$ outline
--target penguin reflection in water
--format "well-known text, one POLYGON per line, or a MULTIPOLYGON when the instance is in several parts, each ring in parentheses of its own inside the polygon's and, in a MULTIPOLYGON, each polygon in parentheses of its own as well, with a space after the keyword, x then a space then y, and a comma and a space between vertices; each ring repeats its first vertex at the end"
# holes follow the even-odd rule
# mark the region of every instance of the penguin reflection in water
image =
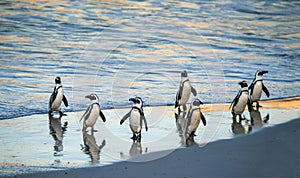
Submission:
POLYGON ((185 110, 181 111, 179 113, 175 113, 175 120, 178 134, 181 139, 181 143, 184 144, 185 144, 184 136, 185 124, 187 112, 188 111, 185 110))
POLYGON ((131 101, 135 104, 134 105, 128 113, 121 119, 120 124, 121 126, 128 117, 129 119, 129 124, 133 135, 132 137, 133 141, 137 141, 140 142, 141 140, 142 122, 144 122, 146 131, 148 131, 148 128, 146 119, 144 115, 143 108, 143 102, 141 98, 140 97, 136 97, 134 98, 130 98, 129 101, 131 101))
POLYGON ((49 104, 49 109, 48 114, 50 114, 51 115, 53 111, 59 111, 60 115, 62 115, 61 109, 60 107, 63 100, 65 106, 68 107, 68 102, 65 96, 64 95, 63 86, 61 84, 61 79, 58 75, 55 79, 55 82, 56 86, 55 86, 53 91, 50 97, 49 104))
POLYGON ((55 152, 54 153, 55 156, 59 156, 59 154, 62 150, 63 152, 63 136, 67 128, 68 122, 65 122, 63 126, 62 125, 61 121, 62 115, 58 115, 60 116, 58 117, 52 115, 48 115, 49 117, 49 127, 50 133, 52 136, 55 142, 54 149, 55 152))
POLYGON ((190 109, 189 109, 185 124, 185 137, 188 142, 189 139, 193 139, 194 136, 196 136, 195 133, 200 123, 201 120, 204 126, 206 126, 206 120, 200 109, 200 104, 204 104, 197 98, 193 100, 190 106, 190 109))
POLYGON ((268 73, 268 71, 266 71, 258 70, 256 73, 254 78, 253 81, 249 87, 250 95, 251 102, 256 102, 256 107, 258 110, 260 106, 261 107, 258 102, 260 100, 262 91, 264 91, 267 97, 271 96, 268 90, 263 83, 263 77, 262 79, 263 74, 268 73))
POLYGON ((251 101, 250 100, 248 94, 248 86, 246 81, 241 81, 243 82, 239 82, 239 84, 241 87, 237 95, 234 99, 229 108, 232 108, 231 113, 232 111, 233 119, 235 119, 237 115, 241 119, 246 119, 241 117, 243 116, 241 116, 245 109, 246 105, 248 105, 248 110, 251 111, 252 109, 251 101))
POLYGON ((179 107, 178 108, 179 113, 180 111, 180 106, 183 106, 183 109, 186 110, 186 104, 190 97, 190 95, 192 92, 195 97, 197 94, 197 92, 195 88, 191 86, 191 84, 190 82, 186 71, 182 71, 184 72, 181 72, 181 80, 180 84, 179 89, 176 95, 175 108, 179 107))
POLYGON ((254 110, 254 108, 251 112, 250 110, 251 125, 255 128, 259 128, 264 127, 262 126, 268 122, 270 118, 269 114, 267 114, 263 119, 259 110, 254 110))
POLYGON ((122 152, 120 152, 120 157, 124 159, 127 159, 134 156, 141 155, 141 154, 146 153, 148 152, 148 148, 146 147, 144 151, 142 148, 141 142, 132 142, 132 144, 129 151, 129 155, 126 155, 122 152))
POLYGON ((99 114, 104 123, 106 120, 106 119, 100 108, 99 99, 97 95, 95 94, 91 94, 84 97, 87 98, 91 100, 91 104, 90 105, 85 112, 80 120, 80 122, 83 118, 83 131, 86 131, 87 127, 91 127, 93 133, 94 129, 94 126, 97 121, 99 114))
POLYGON ((89 155, 91 159, 91 163, 94 164, 95 164, 99 163, 100 157, 100 153, 102 149, 106 144, 106 142, 107 141, 103 140, 100 146, 97 145, 95 136, 94 135, 94 130, 93 132, 92 130, 90 135, 87 131, 82 131, 83 137, 83 139, 84 145, 81 145, 81 149, 85 154, 89 155))
POLYGON ((233 120, 233 121, 231 125, 231 129, 233 133, 237 135, 246 134, 250 133, 252 131, 252 127, 251 125, 246 123, 247 124, 243 124, 242 121, 242 120, 243 119, 239 118, 238 122, 236 118, 232 118, 233 120), (248 127, 247 129, 246 131, 246 127, 248 127))

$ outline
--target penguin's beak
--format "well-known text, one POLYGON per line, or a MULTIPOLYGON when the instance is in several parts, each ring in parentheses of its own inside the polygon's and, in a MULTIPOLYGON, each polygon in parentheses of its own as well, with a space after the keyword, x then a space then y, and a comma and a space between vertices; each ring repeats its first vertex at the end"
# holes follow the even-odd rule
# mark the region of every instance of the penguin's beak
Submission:
POLYGON ((247 82, 246 81, 243 81, 238 83, 241 87, 248 87, 247 82))
POLYGON ((134 98, 130 98, 129 101, 131 101, 135 103, 136 101, 136 99, 134 98))
POLYGON ((199 99, 200 103, 201 104, 205 104, 200 100, 199 99))
POLYGON ((268 73, 268 71, 262 71, 262 74, 268 73))
POLYGON ((91 95, 88 95, 84 97, 87 98, 91 100, 92 99, 91 95))

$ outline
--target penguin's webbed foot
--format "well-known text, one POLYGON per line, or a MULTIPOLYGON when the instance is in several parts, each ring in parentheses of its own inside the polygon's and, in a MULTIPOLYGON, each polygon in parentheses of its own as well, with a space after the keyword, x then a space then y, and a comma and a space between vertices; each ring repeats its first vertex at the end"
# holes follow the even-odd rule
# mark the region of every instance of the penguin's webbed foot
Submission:
POLYGON ((53 116, 53 114, 51 110, 49 110, 48 113, 49 116, 53 116))
POLYGON ((258 103, 260 102, 256 102, 256 109, 259 110, 259 108, 263 107, 258 103))
POLYGON ((178 108, 178 114, 182 113, 181 112, 181 110, 179 106, 178 108))
POLYGON ((138 140, 137 139, 137 135, 136 137, 135 133, 132 134, 134 135, 130 138, 134 141, 138 140))
POLYGON ((63 112, 61 111, 59 111, 59 115, 62 116, 63 116, 63 112))
POLYGON ((192 137, 196 136, 195 131, 193 131, 192 133, 191 131, 190 137, 192 137))

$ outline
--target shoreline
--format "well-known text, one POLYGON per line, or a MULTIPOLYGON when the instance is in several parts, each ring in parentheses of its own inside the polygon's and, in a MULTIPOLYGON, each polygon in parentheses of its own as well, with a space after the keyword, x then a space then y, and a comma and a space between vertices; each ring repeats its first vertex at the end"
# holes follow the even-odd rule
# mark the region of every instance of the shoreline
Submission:
MULTIPOLYGON (((264 99, 259 102, 269 104, 273 102, 282 102, 286 101, 290 102, 294 100, 296 100, 294 101, 300 100, 300 96, 298 95, 294 95, 296 96, 291 96, 279 98, 265 99, 264 99)), ((46 112, 38 112, 36 113, 25 115, 14 117, 0 119, 0 121, 3 120, 16 119, 20 118, 25 117, 36 115, 43 115, 48 113, 46 112)), ((230 102, 227 102, 223 103, 212 103, 208 104, 204 103, 201 108, 204 109, 208 107, 209 105, 220 106, 224 106, 226 111, 227 104, 229 108, 229 105, 232 103, 230 102)), ((162 105, 145 105, 144 108, 151 107, 172 107, 175 105, 171 103, 170 104, 162 105)), ((126 109, 130 107, 131 106, 121 106, 119 107, 112 107, 105 108, 100 109, 106 111, 104 110, 121 109, 126 109)), ((69 111, 68 109, 63 113, 65 114, 77 112, 81 112, 85 111, 85 109, 79 110, 69 111)), ((188 102, 187 107, 189 104, 188 102)), ((273 106, 275 105, 270 104, 273 106)), ((298 106, 297 104, 296 107, 298 106)))

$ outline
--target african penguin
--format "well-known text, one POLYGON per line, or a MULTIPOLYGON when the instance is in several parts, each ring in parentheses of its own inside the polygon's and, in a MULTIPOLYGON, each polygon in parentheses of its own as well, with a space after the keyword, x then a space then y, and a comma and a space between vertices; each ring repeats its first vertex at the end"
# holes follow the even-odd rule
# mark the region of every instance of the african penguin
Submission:
POLYGON ((190 106, 190 108, 188 112, 185 124, 185 136, 187 139, 192 138, 195 136, 196 129, 198 128, 200 121, 202 121, 204 126, 206 126, 206 120, 200 109, 200 104, 204 104, 197 98, 193 100, 190 106))
POLYGON ((191 86, 191 84, 188 77, 187 72, 185 70, 181 72, 181 80, 180 84, 179 89, 176 95, 175 108, 179 107, 178 109, 180 112, 180 106, 183 106, 183 109, 186 110, 186 104, 190 97, 190 95, 192 92, 195 97, 197 94, 197 92, 195 88, 191 86))
POLYGON ((230 106, 230 109, 232 106, 232 112, 231 110, 234 119, 237 117, 235 116, 239 116, 240 120, 241 119, 243 118, 241 116, 245 109, 246 105, 248 105, 248 110, 251 111, 251 102, 248 95, 248 86, 246 81, 241 81, 243 82, 239 82, 239 84, 241 87, 241 88, 236 96, 232 102, 230 106))
POLYGON ((143 102, 141 98, 140 97, 136 97, 134 98, 130 98, 129 101, 131 101, 135 104, 134 105, 128 113, 121 119, 120 124, 121 126, 128 117, 131 130, 133 134, 132 138, 134 142, 135 141, 141 142, 141 134, 142 126, 142 122, 144 122, 146 131, 148 131, 148 128, 146 119, 144 115, 143 108, 143 102))
POLYGON ((256 73, 254 78, 253 81, 249 87, 251 103, 256 102, 256 108, 259 109, 257 108, 261 107, 258 102, 260 100, 262 91, 264 91, 267 97, 271 96, 270 95, 268 90, 263 83, 263 77, 262 79, 263 74, 268 73, 268 71, 266 71, 258 70, 256 73))
POLYGON ((48 113, 50 114, 54 111, 59 111, 60 115, 62 115, 61 109, 60 106, 61 106, 61 102, 63 101, 65 106, 68 107, 68 102, 65 96, 64 95, 63 85, 62 87, 61 83, 61 79, 58 75, 55 79, 55 82, 56 86, 55 86, 53 91, 50 97, 49 102, 49 109, 48 113))
POLYGON ((84 131, 88 128, 86 127, 91 127, 92 129, 92 133, 94 130, 94 126, 97 121, 99 114, 104 123, 106 120, 106 119, 100 108, 99 99, 97 95, 93 93, 84 97, 87 98, 91 100, 91 104, 90 105, 85 112, 80 120, 84 119, 83 125, 83 129, 82 130, 84 131))

